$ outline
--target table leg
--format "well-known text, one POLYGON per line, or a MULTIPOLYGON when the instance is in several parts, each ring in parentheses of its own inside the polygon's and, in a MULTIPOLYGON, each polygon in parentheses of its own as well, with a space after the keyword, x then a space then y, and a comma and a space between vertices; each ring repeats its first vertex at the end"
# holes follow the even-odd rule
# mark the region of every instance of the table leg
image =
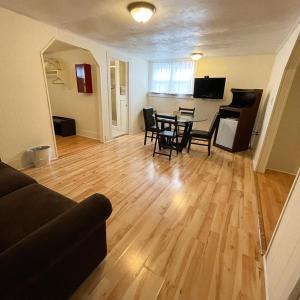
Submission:
POLYGON ((185 148, 187 146, 189 138, 190 133, 192 129, 193 123, 191 122, 186 122, 185 124, 185 128, 183 134, 182 139, 179 146, 179 151, 182 152, 183 148, 185 148))

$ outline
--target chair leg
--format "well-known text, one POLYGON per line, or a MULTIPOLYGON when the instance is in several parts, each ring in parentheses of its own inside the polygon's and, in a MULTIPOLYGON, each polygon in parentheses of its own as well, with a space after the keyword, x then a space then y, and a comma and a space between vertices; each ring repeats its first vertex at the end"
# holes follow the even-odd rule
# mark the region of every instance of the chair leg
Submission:
POLYGON ((208 156, 210 156, 211 152, 211 139, 209 139, 208 142, 208 156))
POLYGON ((161 150, 161 139, 158 139, 159 149, 160 152, 161 150))
POLYGON ((177 135, 176 138, 176 150, 178 156, 179 150, 178 137, 177 135))
POLYGON ((144 144, 145 145, 146 145, 147 135, 147 130, 145 130, 144 144))
POLYGON ((174 141, 174 138, 171 139, 169 145, 170 143, 170 149, 169 160, 171 160, 172 153, 174 141))
POLYGON ((156 148, 157 144, 158 136, 156 136, 155 141, 155 143, 153 153, 153 158, 155 156, 156 148))
POLYGON ((189 139, 188 147, 188 151, 187 151, 189 154, 191 145, 192 138, 191 136, 189 139))
POLYGON ((152 130, 151 141, 152 143, 153 140, 154 132, 152 130))

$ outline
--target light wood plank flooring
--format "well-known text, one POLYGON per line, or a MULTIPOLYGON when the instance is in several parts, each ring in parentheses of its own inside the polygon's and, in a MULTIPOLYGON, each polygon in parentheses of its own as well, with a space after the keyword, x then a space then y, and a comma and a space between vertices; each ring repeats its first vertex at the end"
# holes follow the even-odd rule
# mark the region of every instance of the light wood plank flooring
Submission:
POLYGON ((70 136, 68 137, 56 136, 56 140, 58 153, 60 158, 73 154, 84 151, 89 148, 99 144, 101 143, 97 140, 88 138, 80 136, 70 136))
POLYGON ((257 178, 257 182, 259 197, 261 204, 261 209, 263 226, 266 248, 269 243, 287 197, 296 176, 276 171, 267 170, 264 174, 260 173, 256 173, 257 178))
MULTIPOLYGON (((31 169, 26 172, 35 178, 42 184, 78 201, 95 192, 103 193, 112 201, 113 212, 108 221, 107 234, 109 252, 107 257, 73 295, 72 299, 143 299, 181 299, 188 300, 223 299, 242 299, 257 300, 264 299, 264 284, 262 260, 259 251, 255 181, 248 152, 233 154, 213 147, 212 157, 208 157, 206 147, 192 147, 190 154, 184 153, 168 161, 167 157, 159 156, 152 158, 153 143, 143 147, 143 134, 131 136, 124 136, 105 144, 99 144, 53 161, 52 166, 39 169, 31 169)), ((62 142, 60 149, 65 148, 62 142)))

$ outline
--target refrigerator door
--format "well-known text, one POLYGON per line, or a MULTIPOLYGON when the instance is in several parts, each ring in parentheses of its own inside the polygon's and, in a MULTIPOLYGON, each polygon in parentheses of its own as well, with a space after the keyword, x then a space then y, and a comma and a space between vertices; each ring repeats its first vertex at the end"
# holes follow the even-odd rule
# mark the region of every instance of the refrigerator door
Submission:
POLYGON ((231 149, 233 148, 233 145, 236 131, 238 123, 238 120, 234 119, 229 119, 221 118, 220 120, 217 138, 216 139, 216 144, 231 149))

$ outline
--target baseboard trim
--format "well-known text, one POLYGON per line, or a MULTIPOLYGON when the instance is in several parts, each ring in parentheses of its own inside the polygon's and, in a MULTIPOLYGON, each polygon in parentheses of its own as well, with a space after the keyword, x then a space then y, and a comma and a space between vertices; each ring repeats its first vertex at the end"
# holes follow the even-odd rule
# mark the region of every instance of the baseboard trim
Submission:
POLYGON ((263 264, 264 280, 265 292, 265 296, 266 300, 269 300, 270 299, 269 296, 268 281, 267 270, 266 255, 264 255, 263 258, 263 264))
MULTIPOLYGON (((24 152, 24 153, 20 155, 17 159, 4 161, 4 162, 18 170, 22 171, 30 168, 33 168, 34 166, 33 162, 27 157, 26 156, 27 151, 24 152)), ((54 153, 52 150, 51 161, 58 159, 58 157, 54 155, 54 153)))
POLYGON ((258 223, 259 239, 260 247, 260 251, 261 255, 264 255, 265 254, 267 249, 267 245, 265 231, 263 217, 261 202, 260 194, 259 189, 258 180, 256 172, 254 172, 254 177, 256 193, 257 197, 256 196, 257 201, 257 205, 258 223))
POLYGON ((297 174, 297 172, 295 173, 286 172, 281 170, 270 168, 266 168, 266 170, 274 171, 277 172, 286 174, 296 176, 297 174))
POLYGON ((100 137, 98 133, 96 132, 91 131, 87 130, 77 129, 77 131, 76 135, 89 138, 97 140, 100 140, 100 137))
POLYGON ((145 129, 135 129, 133 130, 129 130, 129 133, 128 134, 132 135, 140 133, 145 131, 143 130, 145 129))

